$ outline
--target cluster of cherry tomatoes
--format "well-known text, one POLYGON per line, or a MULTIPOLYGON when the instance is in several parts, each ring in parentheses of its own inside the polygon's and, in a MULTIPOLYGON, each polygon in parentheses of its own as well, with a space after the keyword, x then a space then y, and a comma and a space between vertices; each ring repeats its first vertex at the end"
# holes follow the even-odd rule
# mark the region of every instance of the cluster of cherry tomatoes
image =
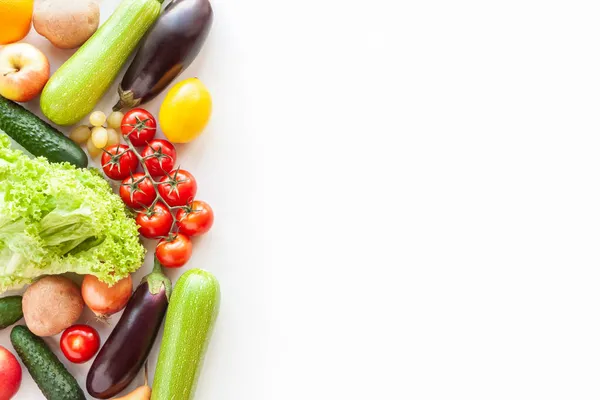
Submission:
POLYGON ((174 145, 166 140, 154 138, 157 128, 156 119, 147 111, 138 107, 125 114, 121 123, 121 131, 126 144, 116 144, 105 148, 101 159, 102 169, 108 178, 121 182, 119 190, 120 196, 125 204, 137 212, 136 220, 141 236, 160 239, 156 249, 156 256, 163 266, 171 268, 181 267, 188 261, 192 253, 190 237, 204 234, 211 228, 214 218, 213 211, 207 203, 195 199, 197 188, 196 180, 190 172, 176 167, 177 154, 174 145), (142 148, 141 152, 135 148, 142 148))

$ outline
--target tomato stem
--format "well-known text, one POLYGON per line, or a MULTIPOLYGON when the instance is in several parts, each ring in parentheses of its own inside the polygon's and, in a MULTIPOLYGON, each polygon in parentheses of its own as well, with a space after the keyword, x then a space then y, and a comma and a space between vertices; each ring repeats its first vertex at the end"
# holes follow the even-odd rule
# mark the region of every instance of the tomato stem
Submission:
POLYGON ((137 158, 144 172, 145 176, 151 183, 156 193, 156 197, 152 203, 149 208, 152 209, 157 202, 160 201, 167 207, 172 216, 172 224, 170 229, 170 233, 175 233, 176 221, 176 216, 177 210, 182 207, 176 206, 170 206, 162 197, 158 189, 159 183, 154 180, 149 171, 146 165, 145 160, 133 145, 130 140, 128 135, 122 135, 125 141, 129 148, 137 158))

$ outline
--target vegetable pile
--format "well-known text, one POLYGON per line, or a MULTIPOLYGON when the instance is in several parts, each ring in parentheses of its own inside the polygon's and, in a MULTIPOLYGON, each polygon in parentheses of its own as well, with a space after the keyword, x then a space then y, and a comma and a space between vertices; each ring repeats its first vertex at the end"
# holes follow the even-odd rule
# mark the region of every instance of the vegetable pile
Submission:
POLYGON ((208 36, 214 16, 209 0, 171 0, 161 14, 162 0, 123 0, 107 21, 98 28, 100 10, 95 1, 47 0, 34 9, 32 0, 0 0, 0 44, 6 44, 0 51, 0 292, 27 287, 16 295, 0 298, 0 330, 12 327, 10 334, 12 348, 0 346, 0 400, 8 400, 17 397, 23 373, 17 355, 47 400, 84 400, 87 394, 100 399, 160 400, 167 399, 191 400, 219 310, 221 286, 210 272, 191 268, 173 285, 165 270, 184 267, 192 256, 193 238, 207 233, 215 222, 212 207, 197 198, 198 186, 193 173, 179 166, 175 143, 188 143, 203 133, 212 113, 212 98, 206 86, 196 77, 175 82, 164 98, 156 115, 139 106, 155 98, 191 64, 208 36), (32 18, 35 30, 59 49, 81 47, 51 77, 48 58, 28 43, 18 43, 30 29, 32 18), (94 108, 135 49, 139 48, 120 85, 115 107, 109 115, 94 108), (146 251, 139 236, 157 240, 152 271, 141 279, 132 274, 142 265, 146 251), (40 96, 40 109, 53 124, 73 126, 69 137, 16 102, 25 102, 40 96), (165 328, 153 382, 148 382, 149 356, 165 320, 165 328), (55 336, 65 361, 64 365, 44 339, 55 336), (144 384, 127 394, 120 394, 138 377, 144 366, 144 384), (104 342, 95 327, 110 322, 113 330, 104 342), (83 387, 69 370, 87 368, 87 378, 83 387), (86 306, 93 314, 93 321, 81 321, 86 306), (99 164, 99 169, 88 168, 88 156, 99 164), (82 275, 82 280, 75 279, 66 272, 82 275), (25 152, 10 146, 15 141, 25 152))
POLYGON ((155 139, 158 124, 153 115, 143 108, 135 108, 124 114, 114 111, 108 118, 100 111, 94 111, 89 118, 92 128, 84 125, 75 128, 71 136, 80 134, 87 130, 91 135, 82 135, 75 140, 81 144, 85 142, 90 154, 102 151, 101 163, 103 171, 109 179, 120 181, 119 193, 123 202, 136 213, 136 220, 141 235, 147 238, 160 239, 156 251, 158 259, 164 267, 175 268, 183 266, 192 255, 192 244, 189 237, 201 235, 207 232, 212 226, 214 219, 212 208, 206 202, 194 199, 197 192, 197 182, 190 172, 176 167, 177 153, 173 144, 163 139, 155 139), (105 140, 100 142, 95 139, 95 132, 115 131, 116 124, 120 126, 125 144, 110 144, 105 140), (90 141, 94 149, 90 151, 90 141), (108 127, 102 126, 106 122, 108 127))
POLYGON ((104 282, 115 283, 140 267, 144 257, 145 251, 139 240, 136 223, 128 215, 123 204, 100 174, 88 169, 79 169, 65 163, 51 163, 42 158, 31 159, 19 151, 11 148, 9 138, 0 132, 0 293, 30 283, 38 276, 70 272, 95 275, 104 282))
POLYGON ((92 110, 112 83, 129 56, 134 50, 146 32, 153 24, 159 16, 162 1, 152 0, 123 0, 111 16, 78 51, 57 70, 48 82, 42 93, 40 100, 40 106, 44 114, 53 122, 59 125, 70 125, 76 123, 92 110))

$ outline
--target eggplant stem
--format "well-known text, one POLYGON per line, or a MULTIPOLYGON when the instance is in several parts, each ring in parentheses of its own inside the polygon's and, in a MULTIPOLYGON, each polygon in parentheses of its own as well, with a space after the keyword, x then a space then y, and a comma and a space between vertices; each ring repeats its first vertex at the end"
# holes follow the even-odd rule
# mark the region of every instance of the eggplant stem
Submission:
POLYGON ((148 386, 148 363, 146 360, 144 367, 144 385, 147 386, 148 386))
POLYGON ((155 254, 154 259, 154 263, 152 273, 157 273, 161 274, 163 273, 162 266, 159 261, 155 254))
POLYGON ((163 273, 162 267, 155 253, 154 258, 154 265, 153 269, 151 273, 147 275, 142 279, 142 283, 147 282, 148 286, 148 290, 154 295, 158 294, 163 286, 165 287, 165 295, 169 301, 172 290, 172 284, 170 279, 163 273))
POLYGON ((115 111, 121 111, 125 106, 124 102, 121 100, 119 100, 115 106, 113 106, 112 110, 115 111))
POLYGON ((141 102, 141 98, 135 99, 133 91, 129 90, 123 90, 120 84, 118 90, 119 97, 119 101, 113 107, 113 111, 119 111, 125 108, 133 108, 138 106, 141 102))

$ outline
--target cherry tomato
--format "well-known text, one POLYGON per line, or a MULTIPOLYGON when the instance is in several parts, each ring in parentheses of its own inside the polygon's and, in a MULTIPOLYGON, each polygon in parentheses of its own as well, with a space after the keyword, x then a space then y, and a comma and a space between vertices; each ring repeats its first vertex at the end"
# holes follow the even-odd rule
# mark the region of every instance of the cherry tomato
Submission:
POLYGON ((168 141, 161 139, 154 139, 148 143, 148 145, 141 153, 142 157, 144 157, 146 166, 151 176, 156 177, 163 176, 173 169, 177 158, 175 147, 168 141))
POLYGON ((192 245, 191 241, 187 235, 179 233, 175 237, 171 238, 161 239, 156 248, 156 255, 159 261, 164 267, 171 268, 178 268, 182 266, 190 259, 192 252, 192 245))
POLYGON ((212 226, 214 219, 214 214, 210 205, 203 201, 194 200, 189 206, 179 209, 176 215, 177 225, 179 229, 179 232, 183 233, 189 236, 201 235, 209 231, 212 226))
POLYGON ((159 202, 152 207, 137 214, 136 221, 139 226, 140 226, 139 231, 141 235, 147 238, 155 238, 165 236, 169 234, 173 222, 173 218, 168 208, 163 203, 159 202))
POLYGON ((187 171, 178 169, 179 170, 174 170, 160 180, 158 190, 161 196, 169 206, 184 206, 193 200, 196 194, 197 188, 196 181, 192 174, 187 171))
POLYGON ((150 180, 142 173, 135 173, 122 181, 119 192, 121 198, 125 204, 131 208, 140 208, 144 206, 150 206, 156 197, 156 192, 150 180))
POLYGON ((99 348, 100 344, 100 338, 98 332, 93 328, 87 325, 74 325, 64 331, 60 340, 60 346, 63 353, 68 360, 74 363, 80 364, 88 361, 95 355, 99 348))
POLYGON ((155 118, 147 110, 140 108, 134 108, 125 114, 121 123, 121 130, 123 135, 129 138, 129 139, 134 146, 142 146, 154 138, 157 126, 155 118))
POLYGON ((123 180, 136 170, 139 162, 136 156, 129 148, 129 146, 122 144, 116 144, 106 148, 101 158, 102 168, 107 177, 113 180, 123 180))

